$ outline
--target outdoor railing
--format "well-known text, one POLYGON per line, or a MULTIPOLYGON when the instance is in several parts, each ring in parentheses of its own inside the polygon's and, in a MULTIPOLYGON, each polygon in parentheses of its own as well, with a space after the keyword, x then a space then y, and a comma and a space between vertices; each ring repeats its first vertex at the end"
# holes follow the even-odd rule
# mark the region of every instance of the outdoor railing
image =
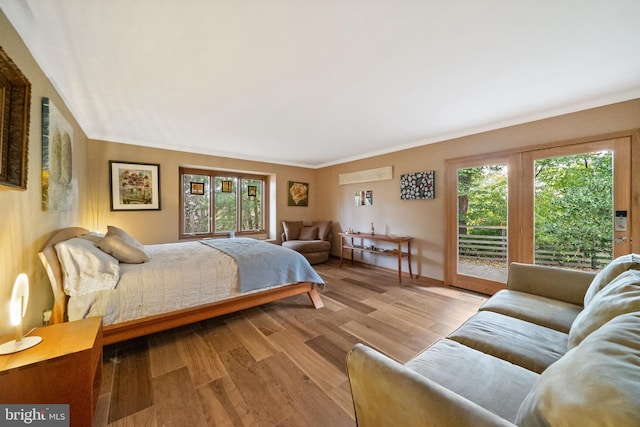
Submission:
MULTIPOLYGON (((459 228, 458 249, 458 255, 461 260, 496 261, 506 261, 508 253, 508 244, 506 227, 496 226, 465 226, 459 228), (484 231, 492 230, 494 235, 483 234, 462 234, 467 230, 473 230, 484 231), (496 230, 499 230, 500 235, 495 235, 496 230)), ((571 248, 547 245, 535 248, 535 263, 540 265, 561 266, 572 268, 591 268, 592 264, 591 256, 586 256, 582 251, 571 248)), ((597 253, 595 262, 598 268, 602 268, 611 261, 612 257, 610 250, 603 249, 597 253)))

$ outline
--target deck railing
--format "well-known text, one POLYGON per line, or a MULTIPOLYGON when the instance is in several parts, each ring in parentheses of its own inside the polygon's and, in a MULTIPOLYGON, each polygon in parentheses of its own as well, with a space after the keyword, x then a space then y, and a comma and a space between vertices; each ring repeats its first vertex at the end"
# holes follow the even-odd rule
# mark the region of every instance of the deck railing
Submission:
MULTIPOLYGON (((459 228, 458 249, 459 258, 463 260, 496 261, 506 261, 508 253, 507 227, 497 226, 465 226, 459 228), (470 230, 474 230, 476 234, 465 234, 470 230)), ((592 259, 579 250, 568 246, 541 245, 535 248, 535 263, 540 265, 559 266, 574 268, 583 268, 588 269, 592 267, 592 259)), ((596 254, 595 262, 598 269, 602 268, 612 260, 611 248, 604 248, 596 254)))

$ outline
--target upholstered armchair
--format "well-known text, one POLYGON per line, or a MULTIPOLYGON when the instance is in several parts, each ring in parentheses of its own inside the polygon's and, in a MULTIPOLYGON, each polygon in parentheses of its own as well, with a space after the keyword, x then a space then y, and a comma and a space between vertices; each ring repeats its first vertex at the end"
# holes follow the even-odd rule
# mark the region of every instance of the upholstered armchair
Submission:
POLYGON ((283 221, 282 246, 296 251, 300 253, 312 264, 317 264, 328 261, 331 247, 331 229, 332 221, 315 221, 307 225, 302 221, 283 221))

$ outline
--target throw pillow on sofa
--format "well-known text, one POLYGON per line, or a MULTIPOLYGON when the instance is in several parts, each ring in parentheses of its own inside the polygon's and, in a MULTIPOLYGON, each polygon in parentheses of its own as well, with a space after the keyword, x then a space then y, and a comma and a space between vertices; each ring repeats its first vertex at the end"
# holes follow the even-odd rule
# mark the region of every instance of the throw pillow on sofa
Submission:
POLYGON ((622 314, 638 311, 640 311, 640 271, 636 270, 629 270, 622 273, 596 294, 591 302, 576 318, 573 323, 569 332, 568 348, 570 349, 576 346, 590 334, 612 319, 622 314))
POLYGON ((523 402, 518 412, 515 424, 522 427, 575 426, 587 427, 618 426, 640 426, 640 344, 640 313, 636 312, 616 317, 591 334, 578 346, 569 351, 542 374, 523 402))
POLYGON ((640 270, 640 255, 636 254, 628 254, 615 259, 599 272, 593 280, 586 293, 584 299, 584 307, 588 306, 596 294, 608 284, 622 273, 631 269, 640 270))

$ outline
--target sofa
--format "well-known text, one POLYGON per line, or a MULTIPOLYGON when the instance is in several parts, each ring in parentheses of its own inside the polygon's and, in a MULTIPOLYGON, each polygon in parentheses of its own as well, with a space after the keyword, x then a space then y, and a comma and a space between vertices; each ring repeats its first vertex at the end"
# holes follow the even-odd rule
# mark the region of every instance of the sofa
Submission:
POLYGON ((558 268, 514 263, 510 264, 507 287, 488 299, 478 312, 447 337, 440 340, 406 363, 400 363, 363 344, 358 344, 347 354, 347 368, 357 423, 360 427, 377 426, 523 426, 531 427, 554 426, 640 426, 640 255, 631 254, 616 259, 597 274, 558 268))
POLYGON ((306 223, 302 221, 282 221, 283 231, 281 237, 283 246, 301 253, 311 264, 318 264, 328 261, 331 248, 331 229, 332 221, 314 221, 310 223, 306 223))

